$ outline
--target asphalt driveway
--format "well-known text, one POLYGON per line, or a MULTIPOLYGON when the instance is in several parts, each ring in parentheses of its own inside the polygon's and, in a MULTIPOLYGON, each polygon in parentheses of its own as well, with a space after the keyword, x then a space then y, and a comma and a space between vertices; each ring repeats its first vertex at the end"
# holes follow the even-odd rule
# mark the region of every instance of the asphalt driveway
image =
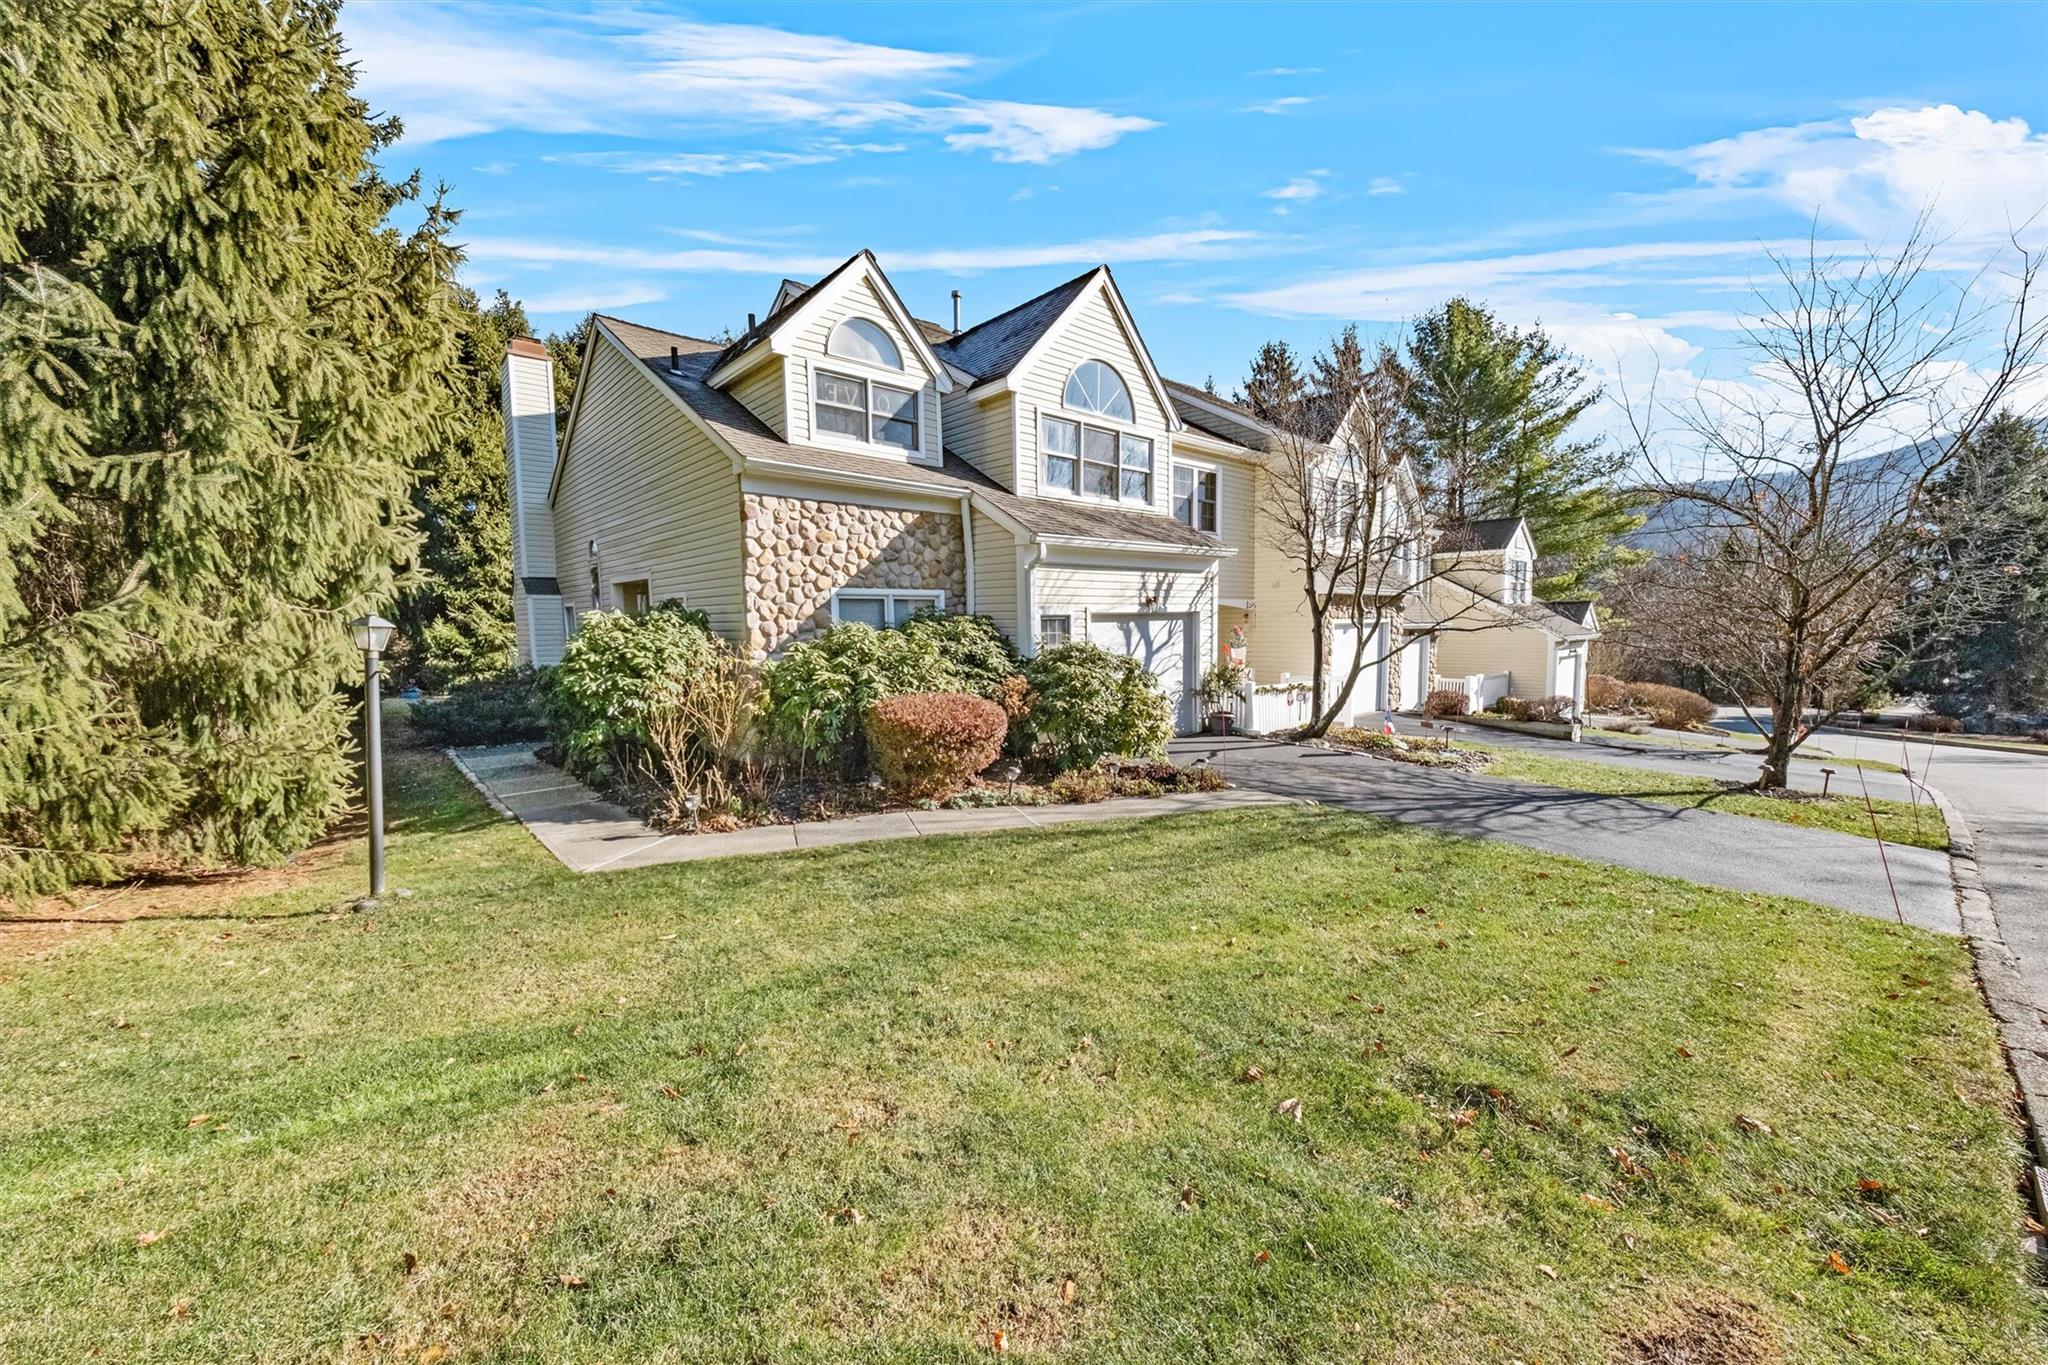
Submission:
MULTIPOLYGON (((1744 892, 1786 895, 1880 918, 1894 918, 1894 901, 1875 841, 1755 819, 1419 766, 1259 738, 1195 736, 1174 741, 1171 754, 1181 763, 1205 758, 1238 785, 1460 834, 1495 839, 1744 892)), ((1897 887, 1898 911, 1910 923, 1949 934, 1959 932, 1959 918, 1944 852, 1886 845, 1890 882, 1897 887)))

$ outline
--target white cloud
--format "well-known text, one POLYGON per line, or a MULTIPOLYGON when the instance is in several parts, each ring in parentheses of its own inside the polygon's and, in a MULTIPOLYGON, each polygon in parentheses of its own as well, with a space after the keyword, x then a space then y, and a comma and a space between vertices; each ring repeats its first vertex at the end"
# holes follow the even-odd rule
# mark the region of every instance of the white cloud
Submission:
POLYGON ((1398 178, 1382 176, 1373 178, 1368 184, 1366 194, 1375 197, 1406 194, 1406 187, 1398 178))
POLYGON ((1923 209, 1931 213, 1935 227, 1953 238, 1996 240, 2038 216, 2048 204, 2048 133, 2034 133, 2023 118, 1997 120, 1982 112, 1944 106, 1880 108, 1853 118, 1759 129, 1677 150, 1636 150, 1634 155, 1689 172, 1695 183, 1671 198, 1732 201, 1762 200, 1872 240, 1896 240, 1923 209))
POLYGON ((888 46, 751 24, 705 22, 623 8, 572 13, 493 5, 352 5, 343 11, 344 34, 359 69, 358 89, 374 106, 403 115, 409 141, 424 142, 502 130, 662 135, 687 125, 709 135, 736 128, 788 127, 818 132, 890 127, 940 136, 955 150, 989 152, 996 160, 1039 163, 1111 145, 1124 135, 1158 126, 1150 119, 1085 107, 979 99, 945 91, 944 86, 973 78, 987 64, 973 55, 888 46))
POLYGON ((658 178, 689 177, 714 178, 737 174, 770 172, 795 167, 830 163, 855 154, 885 154, 905 151, 903 144, 828 143, 802 151, 703 152, 648 153, 621 151, 569 153, 543 157, 545 161, 581 165, 658 178))
MULTIPOLYGON (((1256 247, 1257 233, 1217 229, 1196 229, 1120 238, 1098 238, 1051 244, 878 251, 883 267, 893 272, 935 271, 964 273, 991 270, 1102 263, 1173 262, 1222 259, 1256 247)), ((821 274, 839 265, 844 257, 796 252, 708 248, 669 251, 530 239, 485 237, 466 242, 467 259, 479 262, 516 262, 530 268, 558 264, 575 264, 634 271, 778 274, 793 276, 821 274)))
POLYGON ((1246 112, 1273 115, 1283 115, 1301 107, 1315 102, 1320 96, 1284 96, 1265 102, 1245 107, 1242 112, 1246 112))
POLYGON ((500 160, 483 163, 471 167, 478 173, 496 176, 508 174, 516 168, 518 163, 500 160))
POLYGON ((1323 196, 1328 191, 1324 179, 1330 174, 1322 169, 1305 175, 1293 177, 1283 184, 1262 192, 1262 197, 1279 201, 1272 211, 1277 215, 1285 216, 1291 213, 1294 206, 1310 203, 1323 196))
POLYGON ((1297 67, 1277 66, 1248 73, 1255 77, 1287 77, 1322 74, 1324 67, 1297 67))
POLYGON ((665 291, 648 283, 633 281, 614 281, 565 288, 542 294, 525 297, 521 301, 527 312, 537 314, 571 313, 580 314, 607 308, 620 308, 662 301, 666 296, 665 291))

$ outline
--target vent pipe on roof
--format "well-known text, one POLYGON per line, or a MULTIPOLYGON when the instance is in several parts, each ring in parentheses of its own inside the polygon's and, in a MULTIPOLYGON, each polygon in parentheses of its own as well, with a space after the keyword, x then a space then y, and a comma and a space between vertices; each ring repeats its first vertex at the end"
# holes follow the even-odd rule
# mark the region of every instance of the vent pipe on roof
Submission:
POLYGON ((670 348, 669 361, 669 369, 671 373, 679 372, 679 348, 673 344, 670 348))
POLYGON ((961 329, 961 305, 962 295, 960 290, 955 289, 951 291, 952 308, 952 330, 957 334, 961 329))
POLYGON ((750 311, 747 316, 747 329, 750 333, 757 326, 756 315, 750 311))

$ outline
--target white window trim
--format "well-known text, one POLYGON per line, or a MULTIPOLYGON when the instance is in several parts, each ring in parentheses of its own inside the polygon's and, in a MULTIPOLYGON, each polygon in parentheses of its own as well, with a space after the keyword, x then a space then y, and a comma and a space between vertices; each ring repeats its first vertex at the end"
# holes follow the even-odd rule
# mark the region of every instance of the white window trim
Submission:
POLYGON ((1173 486, 1174 473, 1183 466, 1198 474, 1209 474, 1215 481, 1216 496, 1214 500, 1216 527, 1207 530, 1189 523, 1182 523, 1201 534, 1217 539, 1221 538, 1223 499, 1220 467, 1213 462, 1174 455, 1169 462, 1167 497, 1168 515, 1179 521, 1173 505, 1177 495, 1173 486))
MULTIPOLYGON (((812 440, 822 446, 891 458, 930 462, 929 429, 925 399, 925 384, 913 374, 839 357, 822 355, 807 366, 803 392, 806 401, 812 440), (864 386, 878 382, 894 388, 906 389, 914 393, 917 430, 915 445, 907 447, 855 437, 824 429, 819 422, 817 384, 820 374, 858 382, 864 386)), ((871 420, 874 415, 870 393, 868 413, 871 420)))
POLYGON ((1162 459, 1170 466, 1173 458, 1161 433, 1100 415, 1070 410, 1063 407, 1040 410, 1033 436, 1034 457, 1037 462, 1037 485, 1041 496, 1061 498, 1103 506, 1157 510, 1162 459), (1121 470, 1121 438, 1126 435, 1148 441, 1152 447, 1151 477, 1153 497, 1145 501, 1090 494, 1080 490, 1079 453, 1075 457, 1077 461, 1076 490, 1072 491, 1050 485, 1045 478, 1046 450, 1043 439, 1043 424, 1048 419, 1061 420, 1115 434, 1118 438, 1119 474, 1121 470))
POLYGON ((835 624, 842 623, 840 604, 843 598, 870 601, 880 600, 884 605, 884 621, 895 616, 895 599, 915 599, 921 605, 930 605, 940 611, 946 610, 945 592, 941 589, 885 589, 850 588, 834 591, 830 602, 830 615, 835 624))
MULTIPOLYGON (((1137 409, 1135 395, 1120 369, 1106 360, 1096 356, 1087 356, 1070 369, 1061 384, 1061 405, 1064 409, 1067 389, 1082 366, 1093 363, 1101 366, 1116 378, 1123 391, 1125 400, 1134 414, 1130 421, 1135 421, 1137 409)), ((1106 422, 1122 422, 1128 419, 1116 418, 1111 414, 1079 409, 1106 422)))

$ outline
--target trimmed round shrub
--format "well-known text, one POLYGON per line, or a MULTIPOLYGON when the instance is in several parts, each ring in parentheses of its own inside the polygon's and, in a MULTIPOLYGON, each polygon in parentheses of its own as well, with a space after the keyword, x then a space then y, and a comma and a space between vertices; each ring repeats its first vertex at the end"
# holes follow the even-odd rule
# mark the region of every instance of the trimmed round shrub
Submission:
POLYGON ((637 616, 607 611, 584 614, 550 677, 548 708, 550 726, 569 770, 598 782, 614 781, 637 769, 650 741, 648 721, 673 676, 708 669, 723 646, 686 613, 656 609, 637 616))
POLYGON ((1085 766, 1106 755, 1160 756, 1172 734, 1171 708, 1152 675, 1136 659, 1111 653, 1087 642, 1075 641, 1046 650, 1027 662, 1024 671, 1033 695, 1024 725, 1032 750, 1062 770, 1085 766))
POLYGON ((1469 700, 1465 693, 1451 689, 1438 689, 1430 692, 1425 699, 1422 714, 1427 719, 1461 716, 1468 714, 1469 700))
POLYGON ((1011 643, 988 616, 943 612, 927 608, 916 613, 899 628, 905 635, 930 642, 955 677, 955 688, 994 700, 1005 680, 1019 673, 1019 657, 1011 643))
POLYGON ((547 716, 544 708, 545 676, 531 668, 521 668, 499 676, 460 684, 450 689, 446 697, 414 706, 411 717, 414 732, 423 742, 439 747, 457 747, 539 740, 547 735, 547 716))
POLYGON ((1586 678, 1585 691, 1585 703, 1588 709, 1596 711, 1615 712, 1627 709, 1626 689, 1627 685, 1609 675, 1591 674, 1586 678))
POLYGON ((849 773, 860 771, 864 744, 861 719, 868 706, 884 698, 906 693, 957 691, 956 676, 929 638, 896 630, 877 630, 857 622, 833 627, 809 641, 792 646, 765 670, 766 711, 773 734, 786 746, 821 762, 839 760, 849 773))
POLYGON ((889 791, 901 800, 936 799, 950 796, 999 756, 1008 727, 1008 718, 998 704, 962 691, 902 694, 873 702, 865 709, 864 720, 871 753, 889 791))
POLYGON ((1489 712, 1511 721, 1524 722, 1532 719, 1532 704, 1525 699, 1505 695, 1495 700, 1489 708, 1489 712))

